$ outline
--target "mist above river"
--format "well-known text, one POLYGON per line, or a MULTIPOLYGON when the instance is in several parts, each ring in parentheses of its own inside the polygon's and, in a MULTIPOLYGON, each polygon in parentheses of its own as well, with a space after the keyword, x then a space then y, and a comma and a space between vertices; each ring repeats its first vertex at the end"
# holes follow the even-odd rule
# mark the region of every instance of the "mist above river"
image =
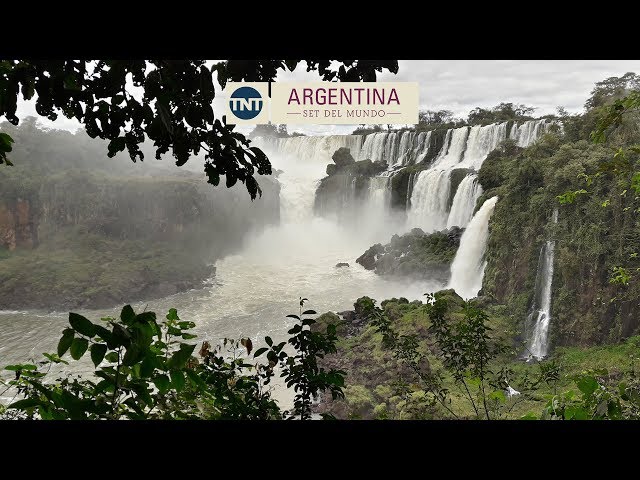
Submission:
MULTIPOLYGON (((294 322, 285 315, 298 312, 300 296, 309 299, 305 306, 320 313, 352 309, 356 299, 365 295, 381 300, 393 297, 405 297, 411 300, 423 298, 423 294, 439 289, 443 285, 427 281, 392 280, 381 277, 354 262, 374 242, 387 242, 392 234, 397 232, 397 225, 388 217, 378 208, 351 224, 314 215, 313 204, 317 183, 325 174, 325 169, 336 146, 319 136, 319 141, 307 139, 309 150, 294 155, 280 154, 266 148, 281 184, 280 201, 280 224, 267 227, 247 238, 237 253, 216 261, 216 274, 203 283, 202 287, 155 300, 131 302, 136 311, 153 310, 162 318, 170 308, 177 308, 180 318, 195 322, 199 340, 217 341, 226 338, 250 337, 258 345, 267 334, 277 340, 286 338, 286 331, 294 322), (336 268, 338 262, 348 262, 350 267, 336 268)), ((41 358, 41 353, 54 351, 62 330, 67 324, 68 312, 0 311, 0 361, 3 365, 41 358)), ((73 310, 93 320, 109 315, 118 316, 122 304, 109 309, 92 310, 80 309, 73 310)))

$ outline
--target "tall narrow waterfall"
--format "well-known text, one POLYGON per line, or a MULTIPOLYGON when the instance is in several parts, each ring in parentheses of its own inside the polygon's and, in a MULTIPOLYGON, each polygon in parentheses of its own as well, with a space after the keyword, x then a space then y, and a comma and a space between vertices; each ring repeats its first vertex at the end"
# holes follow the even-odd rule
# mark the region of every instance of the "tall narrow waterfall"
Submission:
POLYGON ((390 205, 390 176, 378 176, 370 178, 369 184, 368 199, 369 207, 376 212, 380 215, 380 212, 385 213, 390 205))
POLYGON ((462 127, 454 130, 447 133, 447 137, 441 151, 436 159, 432 168, 445 169, 453 167, 460 162, 466 146, 469 131, 469 127, 462 127), (447 139, 450 139, 447 145, 447 139))
POLYGON ((462 298, 469 299, 475 297, 481 289, 486 263, 484 257, 489 235, 488 227, 490 218, 495 208, 498 197, 496 196, 487 200, 473 217, 460 240, 460 245, 451 267, 451 277, 449 288, 453 288, 462 298))
POLYGON ((475 126, 471 128, 468 139, 468 146, 465 151, 461 166, 478 170, 490 152, 496 148, 500 143, 506 139, 506 130, 507 122, 498 124, 492 124, 485 126, 475 126))
POLYGON ((451 210, 447 222, 447 229, 456 226, 465 228, 472 218, 476 203, 483 192, 482 188, 475 173, 470 173, 461 181, 457 189, 453 200, 451 210))
POLYGON ((450 188, 450 170, 446 170, 430 169, 419 172, 418 177, 415 179, 411 196, 411 209, 408 214, 408 222, 410 226, 419 227, 428 232, 439 230, 445 228, 448 214, 448 204, 450 188))
MULTIPOLYGON (((540 359, 544 358, 548 352, 548 335, 551 316, 551 307, 554 253, 555 249, 555 240, 547 240, 541 249, 538 264, 536 276, 534 300, 525 324, 525 331, 531 331, 528 343, 528 354, 533 357, 540 359)), ((556 224, 558 220, 558 209, 555 207, 552 217, 552 223, 556 224)))

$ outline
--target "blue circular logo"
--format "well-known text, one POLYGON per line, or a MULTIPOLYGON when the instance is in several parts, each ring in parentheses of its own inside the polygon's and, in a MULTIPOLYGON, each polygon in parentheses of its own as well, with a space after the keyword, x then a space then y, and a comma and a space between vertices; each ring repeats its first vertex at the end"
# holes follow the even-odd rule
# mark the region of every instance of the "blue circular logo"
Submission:
POLYGON ((245 86, 237 89, 232 93, 229 102, 230 109, 233 114, 240 119, 245 120, 249 120, 258 116, 262 109, 263 104, 263 100, 259 92, 251 87, 245 86))

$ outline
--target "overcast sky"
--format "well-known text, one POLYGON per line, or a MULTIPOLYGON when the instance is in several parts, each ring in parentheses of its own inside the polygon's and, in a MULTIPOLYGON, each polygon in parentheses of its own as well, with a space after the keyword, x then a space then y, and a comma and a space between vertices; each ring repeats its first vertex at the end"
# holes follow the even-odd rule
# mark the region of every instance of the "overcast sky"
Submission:
MULTIPOLYGON (((503 102, 523 103, 536 108, 535 116, 554 113, 557 106, 563 106, 571 113, 580 112, 595 83, 611 76, 620 76, 629 71, 640 73, 640 60, 606 60, 599 61, 555 60, 528 61, 504 60, 493 61, 485 60, 441 60, 427 61, 401 60, 398 75, 387 73, 378 76, 379 81, 415 81, 419 82, 420 108, 432 110, 446 109, 453 111, 456 116, 464 117, 475 107, 491 107, 503 102)), ((354 127, 346 125, 289 125, 289 132, 298 131, 308 134, 342 134, 351 132, 354 127)), ((307 73, 305 66, 301 65, 293 73, 279 74, 278 81, 316 81, 320 79, 315 72, 307 73)), ((44 119, 39 120, 44 126, 75 130, 79 127, 79 123, 61 116, 54 122, 44 119)), ((20 119, 30 115, 37 116, 33 102, 19 101, 17 114, 20 119)), ((222 112, 222 99, 218 98, 213 107, 218 112, 222 112)))

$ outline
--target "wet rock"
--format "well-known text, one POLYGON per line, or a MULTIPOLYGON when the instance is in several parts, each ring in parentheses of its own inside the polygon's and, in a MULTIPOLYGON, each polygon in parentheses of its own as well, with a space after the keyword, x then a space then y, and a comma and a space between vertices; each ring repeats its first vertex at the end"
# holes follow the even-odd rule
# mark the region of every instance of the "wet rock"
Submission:
POLYGON ((368 270, 375 270, 377 260, 379 255, 384 252, 384 248, 382 244, 378 243, 369 248, 366 252, 357 259, 356 262, 361 265, 368 270))
POLYGON ((405 235, 393 235, 387 245, 377 244, 371 247, 358 258, 356 262, 380 275, 424 279, 432 279, 444 283, 448 281, 450 273, 450 267, 460 242, 460 238, 464 230, 456 227, 447 230, 426 234, 420 228, 415 228, 405 235))
POLYGON ((464 229, 456 226, 454 226, 447 230, 447 236, 450 241, 459 245, 461 236, 464 232, 464 229))
POLYGON ((338 168, 353 164, 357 163, 350 152, 350 149, 345 147, 341 147, 332 155, 332 159, 338 168))
POLYGON ((349 263, 344 262, 340 262, 335 265, 336 268, 347 267, 351 266, 349 264, 349 263))

